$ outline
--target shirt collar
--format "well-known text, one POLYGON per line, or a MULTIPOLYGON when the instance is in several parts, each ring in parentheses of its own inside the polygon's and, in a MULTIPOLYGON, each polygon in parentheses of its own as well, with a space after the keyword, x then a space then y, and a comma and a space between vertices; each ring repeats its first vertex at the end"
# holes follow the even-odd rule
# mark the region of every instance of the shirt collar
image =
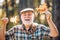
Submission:
POLYGON ((36 25, 32 24, 28 30, 27 31, 24 24, 22 24, 23 30, 25 32, 28 34, 31 34, 35 32, 36 30, 36 25))

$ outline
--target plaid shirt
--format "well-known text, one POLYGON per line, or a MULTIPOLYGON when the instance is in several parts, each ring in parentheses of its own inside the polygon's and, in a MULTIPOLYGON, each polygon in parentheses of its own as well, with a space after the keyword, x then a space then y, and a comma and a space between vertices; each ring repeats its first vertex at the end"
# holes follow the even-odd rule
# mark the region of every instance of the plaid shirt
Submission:
POLYGON ((26 31, 24 30, 24 27, 22 25, 18 25, 13 27, 13 28, 11 28, 9 31, 7 31, 8 36, 9 35, 9 40, 43 40, 43 38, 44 36, 49 36, 50 31, 49 28, 44 25, 41 24, 39 24, 35 26, 32 26, 33 28, 31 28, 31 29, 33 33, 27 34, 26 31), (34 29, 36 29, 34 32, 33 32, 34 29), (35 27, 35 28, 34 28, 35 27))

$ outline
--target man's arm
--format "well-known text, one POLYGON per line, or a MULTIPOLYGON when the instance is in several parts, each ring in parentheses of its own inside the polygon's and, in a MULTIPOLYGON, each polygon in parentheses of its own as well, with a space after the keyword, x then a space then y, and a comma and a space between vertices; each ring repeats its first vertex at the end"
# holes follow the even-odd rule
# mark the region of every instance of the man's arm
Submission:
POLYGON ((47 21, 50 28, 50 34, 48 34, 52 37, 57 37, 58 35, 58 31, 56 26, 52 20, 52 16, 50 12, 48 11, 45 12, 47 21))
POLYGON ((6 29, 6 25, 8 22, 8 18, 3 18, 1 19, 1 23, 0 28, 1 26, 0 31, 0 40, 5 40, 5 35, 6 29))
POLYGON ((46 5, 41 5, 39 8, 37 8, 37 10, 38 12, 41 12, 46 14, 46 19, 47 19, 47 21, 50 28, 50 35, 51 37, 55 37, 58 36, 58 31, 56 25, 53 23, 53 21, 52 21, 52 16, 51 13, 48 11, 48 9, 46 5), (41 6, 42 6, 42 9, 41 9, 41 6), (44 10, 43 9, 44 9, 44 10), (43 10, 43 11, 42 10, 43 10))

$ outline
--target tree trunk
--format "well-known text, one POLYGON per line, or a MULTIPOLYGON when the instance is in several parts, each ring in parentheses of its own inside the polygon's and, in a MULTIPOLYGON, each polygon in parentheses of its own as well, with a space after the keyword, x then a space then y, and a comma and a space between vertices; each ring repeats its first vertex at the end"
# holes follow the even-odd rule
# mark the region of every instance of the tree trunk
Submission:
POLYGON ((25 8, 32 7, 30 8, 34 8, 34 0, 19 0, 19 11, 20 11, 25 8))
POLYGON ((58 27, 59 36, 54 39, 56 40, 60 40, 60 0, 53 0, 53 4, 54 2, 53 7, 54 5, 53 9, 54 19, 53 18, 55 25, 56 23, 57 29, 58 27))

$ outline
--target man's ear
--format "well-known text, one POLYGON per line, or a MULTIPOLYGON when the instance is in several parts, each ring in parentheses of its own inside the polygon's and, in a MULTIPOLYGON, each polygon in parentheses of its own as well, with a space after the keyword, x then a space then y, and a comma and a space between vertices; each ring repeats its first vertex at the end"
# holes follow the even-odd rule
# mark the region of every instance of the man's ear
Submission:
POLYGON ((22 17, 21 19, 21 14, 19 12, 20 23, 21 25, 22 23, 22 19, 21 21, 22 17))
POLYGON ((20 18, 22 21, 22 16, 20 14, 20 18))

